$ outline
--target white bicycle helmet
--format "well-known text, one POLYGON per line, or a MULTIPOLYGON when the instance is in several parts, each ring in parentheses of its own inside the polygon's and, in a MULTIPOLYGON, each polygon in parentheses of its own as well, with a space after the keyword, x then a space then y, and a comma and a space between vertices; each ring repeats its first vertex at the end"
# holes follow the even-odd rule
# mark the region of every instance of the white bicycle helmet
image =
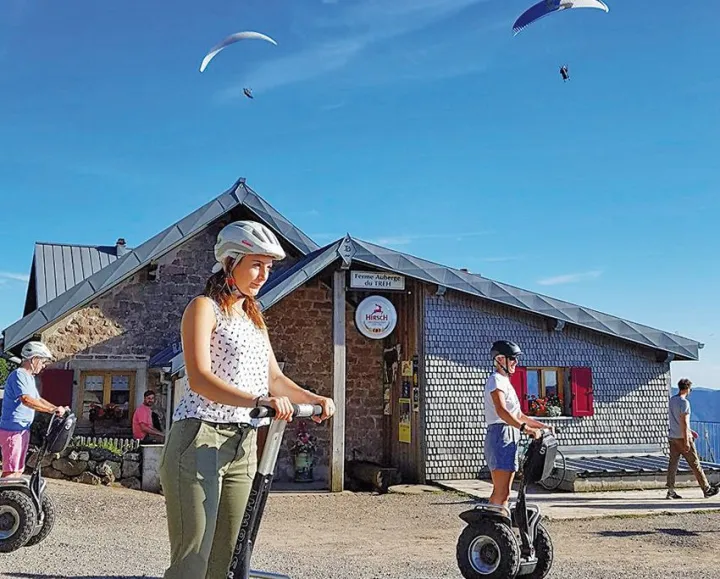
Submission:
POLYGON ((43 343, 39 341, 31 341, 24 345, 21 351, 21 357, 26 360, 28 360, 37 357, 52 360, 53 356, 48 347, 43 343))
POLYGON ((267 255, 277 260, 285 259, 286 255, 277 237, 269 228, 262 224, 254 221, 237 221, 227 225, 219 232, 214 249, 214 254, 217 262, 213 267, 212 272, 218 272, 223 270, 226 258, 234 258, 235 264, 245 255, 267 255))

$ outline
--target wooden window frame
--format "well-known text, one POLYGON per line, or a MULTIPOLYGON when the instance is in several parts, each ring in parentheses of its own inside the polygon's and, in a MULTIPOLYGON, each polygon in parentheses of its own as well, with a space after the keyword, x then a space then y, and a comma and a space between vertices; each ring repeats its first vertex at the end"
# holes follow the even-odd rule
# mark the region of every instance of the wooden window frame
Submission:
MULTIPOLYGON (((572 416, 572 409, 568 407, 565 389, 568 383, 567 374, 569 368, 565 367, 547 366, 527 366, 525 369, 527 373, 534 372, 539 373, 539 388, 538 397, 543 398, 547 396, 545 373, 547 371, 554 371, 557 378, 557 394, 561 404, 562 410, 561 416, 572 416)), ((530 395, 528 391, 528 402, 530 395)))
POLYGON ((135 407, 135 386, 137 371, 133 370, 81 370, 79 381, 80 394, 76 409, 76 416, 84 419, 84 411, 85 379, 89 376, 103 376, 103 407, 110 403, 112 387, 112 378, 115 376, 127 376, 129 380, 129 390, 128 421, 131 422, 135 407))
POLYGON ((539 397, 546 397, 546 386, 544 372, 547 371, 555 371, 557 378, 557 389, 560 400, 564 405, 565 399, 565 393, 564 391, 566 379, 565 375, 567 368, 563 367, 545 366, 528 366, 526 368, 527 372, 536 371, 534 372, 540 371, 540 391, 538 394, 539 397))

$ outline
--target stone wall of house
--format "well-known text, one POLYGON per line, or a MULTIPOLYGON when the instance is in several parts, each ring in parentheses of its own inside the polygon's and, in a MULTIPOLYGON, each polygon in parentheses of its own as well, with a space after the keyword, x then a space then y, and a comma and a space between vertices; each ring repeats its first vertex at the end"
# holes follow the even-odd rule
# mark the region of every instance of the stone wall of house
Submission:
MULTIPOLYGON (((147 371, 147 365, 137 362, 138 358, 147 359, 179 338, 181 318, 187 303, 202 291, 214 261, 212 250, 215 238, 222 224, 216 223, 160 260, 155 279, 150 279, 146 268, 90 304, 55 324, 44 332, 43 338, 60 359, 70 359, 73 365, 111 370, 122 361, 127 366, 126 359, 132 358, 137 367, 136 402, 146 388, 156 389, 161 401, 165 394, 154 373, 147 371)), ((332 305, 332 290, 314 281, 294 292, 266 312, 272 342, 279 360, 286 360, 288 375, 301 384, 323 395, 332 395, 333 380, 332 305)), ((382 344, 362 337, 354 327, 352 306, 346 310, 347 328, 347 392, 346 443, 347 455, 351 457, 353 449, 368 460, 380 460, 382 456, 382 344)), ((330 427, 327 423, 319 426, 311 425, 312 432, 317 434, 321 449, 318 459, 318 475, 326 478, 329 462, 330 427)), ((284 449, 281 459, 281 471, 292 474, 292 460, 284 449)), ((292 424, 285 438, 286 449, 293 441, 292 424)), ((76 405, 80 393, 75 391, 76 405)))
MULTIPOLYGON (((147 361, 165 347, 179 340, 182 315, 189 301, 202 292, 214 262, 213 246, 218 232, 226 222, 221 220, 216 222, 159 260, 153 278, 146 267, 82 309, 61 320, 46 330, 42 336, 60 361, 70 360, 70 367, 76 370, 76 382, 82 370, 128 370, 136 372, 135 403, 140 403, 144 389, 156 390, 158 412, 163 420, 167 389, 159 380, 159 373, 148 369, 147 361)), ((74 394, 75 408, 81 403, 81 392, 76 388, 74 394)), ((87 421, 81 421, 80 430, 85 431, 88 427, 87 421)), ((296 260, 288 257, 286 265, 296 260)))
POLYGON ((562 419, 562 432, 558 435, 560 445, 629 445, 664 444, 666 439, 668 396, 670 381, 669 362, 658 363, 648 349, 577 327, 566 326, 563 331, 548 331, 542 318, 490 302, 448 292, 445 296, 427 296, 425 303, 425 365, 426 434, 427 450, 426 477, 431 480, 476 478, 485 467, 483 448, 485 427, 483 392, 490 371, 489 348, 496 339, 508 339, 518 342, 524 351, 522 364, 526 366, 591 367, 593 372, 594 416, 562 419))
MULTIPOLYGON (((333 396, 332 290, 313 279, 265 312, 270 336, 277 359, 285 362, 284 372, 298 384, 324 396, 333 396)), ((354 448, 359 456, 371 460, 381 460, 383 451, 382 412, 382 345, 380 341, 366 339, 357 332, 353 322, 354 312, 349 304, 346 308, 347 342, 346 422, 346 457, 351 459, 354 448)), ((309 423, 309 430, 317 439, 320 451, 315 469, 315 478, 328 480, 331 449, 331 425, 327 422, 320 425, 309 423)), ((289 424, 278 463, 278 477, 285 479, 293 478, 293 462, 288 450, 294 439, 297 424, 289 424)))
POLYGON ((162 259, 157 269, 156 279, 149 279, 147 269, 139 272, 87 306, 65 318, 44 332, 43 338, 59 359, 68 358, 81 353, 91 355, 134 355, 151 356, 178 339, 182 314, 189 301, 202 291, 214 263, 213 250, 214 239, 222 225, 217 222, 162 259))

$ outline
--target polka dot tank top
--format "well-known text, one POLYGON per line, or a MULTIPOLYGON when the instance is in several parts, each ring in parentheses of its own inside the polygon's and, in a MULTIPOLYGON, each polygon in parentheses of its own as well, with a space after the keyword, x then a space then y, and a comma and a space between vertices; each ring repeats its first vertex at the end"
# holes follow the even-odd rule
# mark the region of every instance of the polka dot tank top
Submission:
MULTIPOLYGON (((211 371, 221 379, 241 390, 250 393, 253 397, 268 394, 269 365, 269 345, 264 331, 260 329, 245 315, 226 315, 214 300, 210 299, 216 318, 216 327, 211 336, 210 348, 211 356, 211 371)), ((210 422, 223 423, 248 423, 257 426, 267 423, 267 419, 257 420, 251 419, 249 413, 251 409, 214 402, 192 390, 187 385, 180 401, 173 415, 173 421, 189 418, 196 418, 210 422)))

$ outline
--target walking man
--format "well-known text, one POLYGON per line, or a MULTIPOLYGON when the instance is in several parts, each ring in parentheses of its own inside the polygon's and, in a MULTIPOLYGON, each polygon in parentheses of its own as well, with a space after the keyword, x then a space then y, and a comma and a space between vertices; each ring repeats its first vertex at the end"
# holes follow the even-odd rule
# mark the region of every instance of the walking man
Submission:
POLYGON ((670 453, 667 478, 667 499, 678 499, 682 498, 674 491, 676 473, 681 455, 685 458, 706 498, 716 495, 720 489, 719 485, 710 485, 703 471, 694 443, 693 433, 690 427, 690 421, 691 407, 688 398, 693 384, 687 377, 678 381, 679 392, 670 398, 669 405, 669 447, 670 453))

